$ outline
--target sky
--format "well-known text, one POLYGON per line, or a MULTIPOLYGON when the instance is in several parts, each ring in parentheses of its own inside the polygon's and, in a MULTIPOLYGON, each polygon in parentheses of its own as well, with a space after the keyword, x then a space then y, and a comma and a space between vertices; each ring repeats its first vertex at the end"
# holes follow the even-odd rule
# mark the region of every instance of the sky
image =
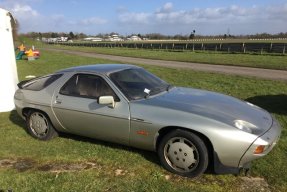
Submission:
POLYGON ((123 35, 138 34, 159 33, 167 35, 174 35, 176 34, 189 35, 194 29, 198 35, 220 35, 224 34, 239 35, 262 33, 264 32, 274 34, 282 32, 287 32, 287 0, 206 0, 202 1, 196 0, 0 0, 0 7, 10 11, 19 22, 21 33, 32 32, 63 32, 84 33, 90 35, 115 32, 123 35))

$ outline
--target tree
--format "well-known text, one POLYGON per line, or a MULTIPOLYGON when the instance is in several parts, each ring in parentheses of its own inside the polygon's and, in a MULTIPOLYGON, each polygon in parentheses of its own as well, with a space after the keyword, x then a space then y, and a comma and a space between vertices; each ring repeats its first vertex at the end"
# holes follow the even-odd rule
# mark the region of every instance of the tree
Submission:
POLYGON ((146 37, 150 39, 160 40, 161 39, 165 39, 165 36, 159 33, 152 33, 150 34, 146 34, 146 37))
POLYGON ((177 34, 173 36, 173 39, 180 40, 187 40, 188 38, 188 36, 185 36, 181 34, 177 34))
POLYGON ((197 31, 193 30, 190 35, 189 38, 190 39, 194 39, 195 35, 195 32, 197 31))
POLYGON ((42 34, 43 33, 39 32, 39 37, 40 41, 42 38, 42 34))
POLYGON ((110 36, 117 35, 119 34, 115 32, 112 32, 109 34, 110 36))
POLYGON ((58 36, 58 34, 53 32, 51 35, 51 38, 57 38, 58 36))
POLYGON ((72 31, 69 33, 69 37, 70 39, 74 39, 75 37, 74 33, 72 31))
POLYGON ((189 39, 194 39, 194 35, 195 37, 194 33, 191 33, 189 37, 189 39))
POLYGON ((79 33, 78 35, 77 33, 77 37, 80 39, 86 38, 87 36, 87 35, 83 33, 79 33))
POLYGON ((13 39, 14 41, 18 39, 18 34, 19 26, 20 26, 18 21, 17 20, 17 19, 14 20, 11 16, 11 23, 12 31, 13 39))

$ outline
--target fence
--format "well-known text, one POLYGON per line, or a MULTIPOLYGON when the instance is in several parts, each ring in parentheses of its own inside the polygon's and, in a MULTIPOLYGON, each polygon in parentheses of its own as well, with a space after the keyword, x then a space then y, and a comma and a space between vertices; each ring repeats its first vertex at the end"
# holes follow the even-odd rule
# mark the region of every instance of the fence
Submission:
POLYGON ((59 44, 67 46, 95 47, 107 47, 111 48, 118 47, 126 48, 145 49, 156 49, 160 50, 179 51, 216 51, 232 53, 245 53, 249 52, 262 54, 267 53, 286 54, 286 43, 145 43, 139 43, 113 42, 103 43, 105 42, 89 43, 70 43, 66 42, 54 43, 50 42, 49 44, 59 44))

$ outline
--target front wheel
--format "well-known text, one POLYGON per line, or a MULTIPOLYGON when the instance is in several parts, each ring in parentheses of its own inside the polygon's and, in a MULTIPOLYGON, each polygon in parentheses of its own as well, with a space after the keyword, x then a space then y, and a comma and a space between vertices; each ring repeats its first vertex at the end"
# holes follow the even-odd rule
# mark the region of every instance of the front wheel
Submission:
POLYGON ((160 160, 163 167, 169 171, 185 177, 196 177, 202 174, 207 169, 208 163, 208 151, 204 143, 201 138, 194 134, 190 132, 178 129, 171 132, 164 136, 160 142, 158 149, 158 155, 160 160))
POLYGON ((49 140, 58 135, 51 123, 48 117, 42 112, 38 111, 33 111, 33 110, 28 113, 26 124, 27 123, 28 132, 34 137, 40 140, 49 140))

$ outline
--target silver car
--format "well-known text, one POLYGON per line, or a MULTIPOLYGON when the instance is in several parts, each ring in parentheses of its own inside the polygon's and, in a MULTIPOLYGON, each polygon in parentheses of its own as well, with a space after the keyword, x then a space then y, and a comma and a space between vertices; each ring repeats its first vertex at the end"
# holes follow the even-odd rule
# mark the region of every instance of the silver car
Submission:
POLYGON ((18 113, 27 123, 27 129, 32 136, 41 140, 48 140, 56 136, 59 131, 117 143, 157 152, 158 156, 163 167, 169 171, 187 177, 195 177, 205 172, 208 166, 214 169, 214 173, 238 173, 241 169, 248 168, 252 160, 262 157, 271 151, 278 140, 281 132, 281 128, 275 119, 266 111, 250 103, 225 95, 208 91, 173 86, 160 79, 142 68, 133 65, 111 64, 101 64, 95 65, 81 66, 62 70, 50 75, 40 77, 19 83, 19 88, 14 95, 15 105, 18 113))

